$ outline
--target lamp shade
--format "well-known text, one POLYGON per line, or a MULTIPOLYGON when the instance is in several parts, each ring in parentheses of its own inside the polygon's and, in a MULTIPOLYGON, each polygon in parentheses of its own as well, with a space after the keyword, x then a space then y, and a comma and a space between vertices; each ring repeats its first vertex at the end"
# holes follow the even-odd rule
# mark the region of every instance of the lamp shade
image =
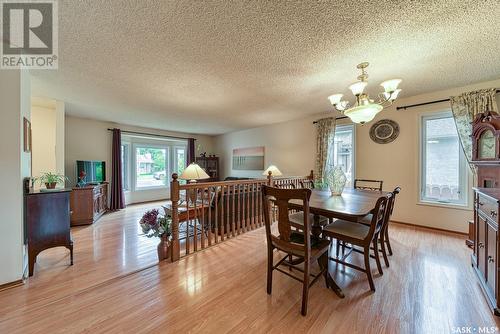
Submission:
POLYGON ((343 113, 350 118, 354 123, 358 123, 363 124, 372 120, 383 108, 380 104, 369 103, 371 104, 361 105, 347 110, 343 113))
POLYGON ((343 97, 343 94, 332 94, 334 95, 330 95, 328 98, 331 104, 335 106, 336 105, 340 102, 342 97, 343 97))
POLYGON ((270 174, 268 173, 271 172, 271 175, 274 176, 282 176, 282 174, 278 168, 274 165, 271 165, 265 170, 266 171, 262 174, 266 176, 270 174))
POLYGON ((392 80, 387 80, 385 81, 380 84, 384 89, 385 92, 394 92, 398 87, 402 80, 400 79, 390 79, 392 80))
POLYGON ((367 82, 360 81, 355 83, 354 83, 349 86, 349 89, 352 91, 353 95, 359 95, 363 93, 364 89, 367 85, 367 82))
POLYGON ((185 180, 194 180, 207 179, 211 177, 199 166, 199 165, 195 163, 191 163, 182 173, 179 177, 180 179, 185 180))

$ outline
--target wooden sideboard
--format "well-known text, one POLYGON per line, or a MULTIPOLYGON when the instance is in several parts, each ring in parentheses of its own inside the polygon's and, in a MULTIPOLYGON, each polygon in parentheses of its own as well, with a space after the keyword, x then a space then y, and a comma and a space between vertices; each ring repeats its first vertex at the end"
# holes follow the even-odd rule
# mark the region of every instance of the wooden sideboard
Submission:
POLYGON ((25 222, 28 251, 29 277, 33 275, 34 267, 37 255, 44 250, 53 247, 64 246, 70 250, 70 256, 71 266, 73 263, 73 243, 70 233, 70 189, 60 189, 62 190, 44 191, 31 191, 25 192, 25 222))
POLYGON ((97 184, 79 188, 73 188, 71 192, 71 209, 72 213, 71 218, 71 226, 88 225, 96 222, 108 209, 108 183, 97 184))
POLYGON ((479 279, 480 284, 484 291, 489 305, 496 316, 500 316, 500 304, 498 280, 498 273, 499 267, 498 262, 499 258, 498 253, 500 249, 498 235, 500 204, 500 188, 474 188, 474 211, 475 231, 473 252, 472 259, 472 265, 479 279))

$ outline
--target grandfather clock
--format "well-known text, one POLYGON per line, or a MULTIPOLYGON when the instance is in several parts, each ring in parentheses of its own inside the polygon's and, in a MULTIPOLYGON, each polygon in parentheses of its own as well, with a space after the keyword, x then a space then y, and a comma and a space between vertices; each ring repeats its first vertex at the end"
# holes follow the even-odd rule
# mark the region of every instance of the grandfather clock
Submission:
POLYGON ((477 186, 483 188, 500 188, 500 115, 493 112, 486 112, 477 116, 473 123, 472 140, 473 147, 472 152, 472 162, 477 168, 477 173, 478 181, 477 186))

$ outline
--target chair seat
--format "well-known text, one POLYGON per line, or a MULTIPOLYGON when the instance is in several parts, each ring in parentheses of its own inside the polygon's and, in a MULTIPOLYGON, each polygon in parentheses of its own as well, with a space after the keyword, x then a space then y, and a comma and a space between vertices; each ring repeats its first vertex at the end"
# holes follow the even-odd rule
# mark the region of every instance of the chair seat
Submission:
MULTIPOLYGON (((294 225, 303 226, 304 220, 304 213, 302 211, 291 214, 289 214, 289 219, 292 225, 294 225)), ((319 216, 319 224, 322 226, 326 226, 328 223, 328 218, 323 216, 319 216)), ((309 214, 309 221, 312 223, 314 220, 314 216, 313 214, 309 214)))
MULTIPOLYGON (((330 244, 329 240, 319 238, 311 235, 310 239, 311 243, 311 258, 315 258, 317 254, 321 254, 328 248, 330 244)), ((290 241, 300 244, 304 244, 305 242, 303 233, 293 231, 290 235, 290 241)), ((296 255, 302 256, 301 255, 303 254, 296 253, 296 255)))
POLYGON ((371 227, 359 223, 342 220, 338 220, 333 223, 326 226, 323 230, 324 234, 335 238, 337 235, 342 236, 346 236, 355 239, 364 240, 367 236, 371 227))

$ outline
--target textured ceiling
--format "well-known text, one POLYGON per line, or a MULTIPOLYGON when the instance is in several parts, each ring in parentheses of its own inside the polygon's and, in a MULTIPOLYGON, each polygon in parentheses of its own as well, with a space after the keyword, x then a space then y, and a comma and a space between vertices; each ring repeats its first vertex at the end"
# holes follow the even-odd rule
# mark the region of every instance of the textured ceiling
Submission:
POLYGON ((33 94, 64 100, 69 114, 135 125, 196 133, 217 134, 301 117, 328 110, 327 96, 338 91, 348 94, 347 85, 353 82, 358 74, 355 65, 365 60, 370 62, 368 91, 374 93, 379 90, 378 84, 385 79, 399 77, 403 79, 401 96, 408 96, 500 78, 500 4, 498 0, 368 1, 162 1, 127 0, 117 1, 68 1, 59 1, 59 71, 33 70, 33 94))

